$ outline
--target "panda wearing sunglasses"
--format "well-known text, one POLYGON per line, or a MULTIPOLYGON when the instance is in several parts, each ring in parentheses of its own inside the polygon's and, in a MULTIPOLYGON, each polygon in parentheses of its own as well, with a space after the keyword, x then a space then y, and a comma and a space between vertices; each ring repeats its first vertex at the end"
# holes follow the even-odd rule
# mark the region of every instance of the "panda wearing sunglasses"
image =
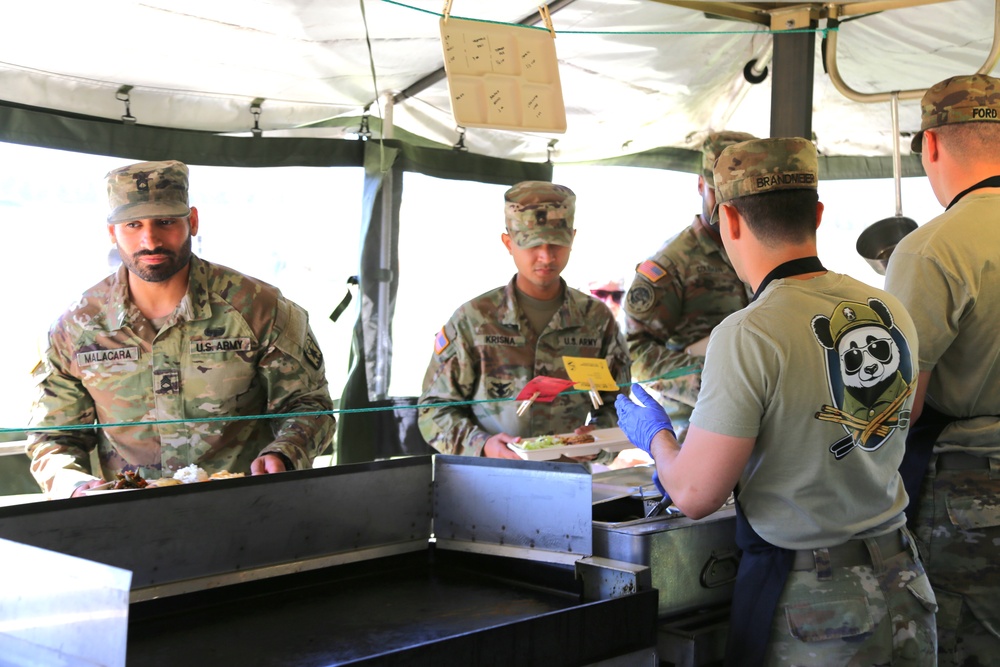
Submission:
POLYGON ((856 447, 866 451, 878 450, 894 428, 907 428, 909 421, 909 410, 901 410, 904 400, 914 389, 904 380, 904 372, 910 364, 909 349, 902 350, 893 333, 893 318, 887 306, 880 299, 870 298, 867 304, 856 302, 840 302, 831 316, 817 315, 812 320, 813 331, 820 345, 826 349, 832 396, 835 406, 826 405, 814 416, 818 419, 842 424, 847 432, 846 436, 831 445, 830 450, 839 461, 856 447))

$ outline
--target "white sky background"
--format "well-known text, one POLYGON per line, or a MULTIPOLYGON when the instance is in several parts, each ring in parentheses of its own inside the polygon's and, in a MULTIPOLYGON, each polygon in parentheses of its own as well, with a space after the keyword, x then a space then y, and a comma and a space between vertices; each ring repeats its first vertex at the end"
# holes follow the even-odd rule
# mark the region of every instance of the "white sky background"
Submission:
MULTIPOLYGON (((277 285, 290 298, 306 308, 325 357, 332 395, 338 399, 345 380, 357 299, 336 324, 327 318, 346 293, 346 278, 357 273, 363 172, 352 168, 241 168, 191 167, 191 201, 200 211, 201 233, 194 246, 198 255, 277 285)), ((0 357, 0 428, 24 428, 33 394, 30 372, 37 358, 37 343, 55 317, 85 289, 109 273, 104 174, 130 161, 0 143, 0 217, 6 237, 6 261, 0 264, 0 276, 8 292, 8 323, 2 331, 4 353, 0 357)), ((516 268, 502 244, 504 187, 442 180, 406 173, 400 236, 400 284, 393 328, 394 354, 390 395, 418 395, 435 334, 460 304, 509 280, 516 268)), ((686 225, 700 208, 695 175, 624 167, 556 167, 555 180, 577 192, 576 243, 564 277, 571 286, 584 289, 589 281, 621 277, 630 283, 635 266, 686 225)), ((895 191, 891 178, 869 181, 821 181, 819 193, 827 211, 819 231, 820 258, 826 266, 881 288, 883 281, 854 250, 858 234, 871 223, 895 214, 895 191)), ((902 213, 922 224, 942 211, 924 177, 902 180, 902 213)))

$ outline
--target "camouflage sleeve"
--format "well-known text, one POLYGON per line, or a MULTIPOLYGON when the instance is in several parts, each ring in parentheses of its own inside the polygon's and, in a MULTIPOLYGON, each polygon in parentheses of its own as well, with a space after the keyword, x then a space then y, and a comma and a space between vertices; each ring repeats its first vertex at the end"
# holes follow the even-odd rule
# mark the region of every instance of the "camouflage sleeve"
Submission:
MULTIPOLYGON (((453 319, 436 335, 435 350, 424 378, 424 389, 419 400, 419 405, 440 404, 472 400, 478 381, 478 367, 471 353, 458 333, 453 319)), ((419 409, 418 426, 426 442, 441 453, 480 456, 485 443, 491 434, 480 428, 473 415, 471 406, 465 405, 442 406, 419 409)))
MULTIPOLYGON (((31 472, 43 491, 53 498, 68 498, 79 484, 98 478, 91 474, 90 453, 97 445, 96 429, 74 429, 68 430, 32 431, 28 434, 26 452, 31 459, 31 472)), ((79 380, 66 372, 69 362, 52 343, 54 332, 48 338, 48 348, 32 372, 36 382, 37 393, 31 413, 30 428, 96 423, 96 410, 90 395, 79 380)))
MULTIPOLYGON (((333 406, 326 378, 324 360, 308 322, 306 311, 294 303, 281 299, 278 303, 277 313, 272 331, 273 339, 260 360, 257 371, 267 391, 267 414, 333 411, 333 406)), ((337 425, 332 414, 299 416, 272 420, 275 440, 260 453, 277 452, 287 457, 297 469, 310 468, 313 460, 331 443, 337 425)))
MULTIPOLYGON (((684 346, 675 336, 683 311, 683 288, 681 279, 671 266, 663 277, 654 284, 638 273, 628 291, 625 301, 627 342, 634 380, 643 382, 681 368, 692 366, 700 367, 703 359, 684 353, 684 346)), ((690 392, 683 392, 672 398, 693 406, 697 395, 697 386, 690 392)), ((662 382, 653 382, 651 387, 663 392, 662 382)))

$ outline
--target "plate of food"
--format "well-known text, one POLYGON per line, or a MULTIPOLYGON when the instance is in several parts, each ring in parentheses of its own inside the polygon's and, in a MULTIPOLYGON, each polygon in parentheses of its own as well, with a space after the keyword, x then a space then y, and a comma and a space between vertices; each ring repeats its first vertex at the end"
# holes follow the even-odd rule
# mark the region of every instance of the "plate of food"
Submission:
POLYGON ((592 455, 602 451, 619 451, 633 446, 619 427, 603 429, 596 429, 586 434, 563 434, 545 435, 529 438, 523 438, 517 443, 508 443, 508 448, 516 453, 521 458, 527 460, 553 460, 564 456, 573 457, 592 455))
POLYGON ((245 476, 245 473, 239 472, 234 473, 227 470, 219 471, 211 474, 195 464, 181 468, 174 472, 172 476, 150 481, 150 486, 163 487, 198 483, 226 479, 241 478, 245 476))
POLYGON ((95 495, 107 493, 114 493, 122 491, 130 491, 139 490, 146 487, 148 483, 138 472, 126 471, 125 472, 116 474, 116 479, 94 487, 84 490, 84 495, 95 495))

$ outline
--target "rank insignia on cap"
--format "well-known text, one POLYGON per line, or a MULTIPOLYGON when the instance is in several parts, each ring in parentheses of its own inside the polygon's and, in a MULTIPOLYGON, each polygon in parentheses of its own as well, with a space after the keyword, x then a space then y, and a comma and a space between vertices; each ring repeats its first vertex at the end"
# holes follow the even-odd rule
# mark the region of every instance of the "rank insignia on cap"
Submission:
POLYGON ((651 260, 646 260, 639 265, 636 270, 638 273, 644 276, 652 282, 656 282, 666 274, 665 270, 655 262, 651 260))
POLYGON ((437 334, 435 338, 435 354, 440 354, 446 349, 450 342, 445 333, 444 327, 437 334))

